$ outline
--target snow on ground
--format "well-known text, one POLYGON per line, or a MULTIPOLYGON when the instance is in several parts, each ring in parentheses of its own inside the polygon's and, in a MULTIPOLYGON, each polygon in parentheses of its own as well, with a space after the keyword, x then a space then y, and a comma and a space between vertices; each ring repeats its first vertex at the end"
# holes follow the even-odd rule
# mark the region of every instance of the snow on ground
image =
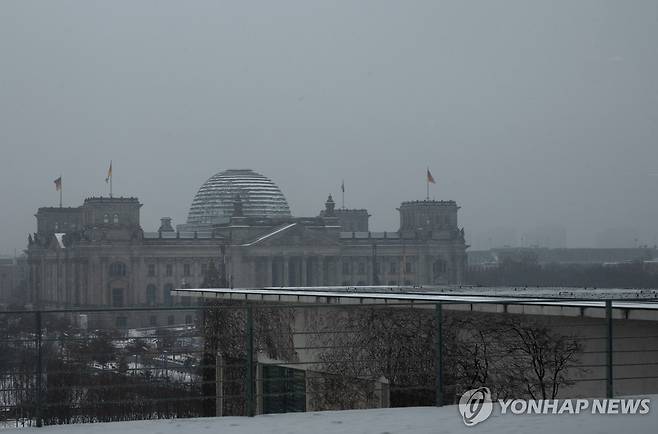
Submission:
MULTIPOLYGON (((502 434, 522 433, 545 434, 562 434, 575 433, 582 434, 619 433, 655 433, 658 425, 658 409, 653 407, 648 415, 595 415, 582 413, 577 415, 500 415, 498 410, 487 420, 473 427, 465 427, 455 405, 439 408, 427 407, 296 413, 257 416, 252 418, 240 417, 205 418, 67 425, 20 429, 21 433, 60 434, 142 434, 146 433, 163 434, 201 434, 210 433, 233 434, 267 434, 271 433, 294 434, 347 434, 365 433, 380 434, 417 433, 424 434, 479 433, 502 434)), ((654 396, 652 400, 652 408, 658 401, 654 396)))

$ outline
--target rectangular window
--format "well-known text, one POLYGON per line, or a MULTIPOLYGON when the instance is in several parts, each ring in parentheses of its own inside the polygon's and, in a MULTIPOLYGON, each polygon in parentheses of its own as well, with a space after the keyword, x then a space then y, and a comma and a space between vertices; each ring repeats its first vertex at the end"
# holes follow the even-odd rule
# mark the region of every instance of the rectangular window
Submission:
POLYGON ((204 276, 206 275, 208 267, 208 265, 204 263, 205 264, 201 264, 201 275, 204 276))
POLYGON ((397 273, 397 269, 396 262, 391 262, 389 272, 393 274, 396 273, 397 273))
POLYGON ((187 276, 191 276, 191 268, 190 264, 184 264, 183 267, 183 275, 187 277, 187 276))
POLYGON ((366 273, 365 268, 366 270, 365 264, 363 263, 359 263, 358 266, 358 273, 362 275, 366 273))
POLYGON ((342 267, 342 273, 345 275, 350 274, 350 263, 345 261, 344 260, 342 267))
POLYGON ((167 264, 166 267, 166 276, 172 276, 173 274, 173 265, 171 264, 167 264))
POLYGON ((112 291, 112 306, 115 307, 122 307, 124 306, 124 302, 123 289, 121 288, 113 288, 112 291))
POLYGON ((155 264, 148 264, 148 276, 151 277, 155 277, 156 273, 156 268, 155 264))
POLYGON ((406 262, 405 265, 405 273, 412 273, 413 271, 412 263, 410 262, 406 262))

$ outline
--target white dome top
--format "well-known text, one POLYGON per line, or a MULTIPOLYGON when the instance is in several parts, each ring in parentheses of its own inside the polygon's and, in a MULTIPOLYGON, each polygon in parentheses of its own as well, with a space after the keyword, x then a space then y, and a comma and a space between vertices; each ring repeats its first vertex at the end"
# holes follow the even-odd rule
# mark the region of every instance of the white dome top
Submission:
POLYGON ((268 178, 250 169, 234 170, 224 171, 216 174, 210 178, 201 186, 193 200, 187 219, 187 224, 207 224, 227 222, 233 214, 235 197, 239 195, 242 201, 243 215, 257 217, 290 217, 291 213, 286 199, 277 185, 268 178))

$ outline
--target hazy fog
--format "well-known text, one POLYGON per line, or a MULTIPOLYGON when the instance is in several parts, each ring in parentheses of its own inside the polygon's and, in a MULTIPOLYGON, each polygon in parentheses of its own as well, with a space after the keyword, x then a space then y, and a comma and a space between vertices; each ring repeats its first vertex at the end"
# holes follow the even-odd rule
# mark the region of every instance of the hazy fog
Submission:
POLYGON ((432 197, 457 200, 462 207, 459 219, 475 249, 506 242, 521 244, 523 236, 539 226, 563 226, 570 246, 658 244, 658 4, 655 0, 431 1, 135 1, 1 1, 0 10, 0 255, 25 247, 27 234, 37 229, 33 215, 38 207, 58 205, 53 179, 62 174, 65 205, 78 206, 86 196, 108 194, 104 180, 110 159, 114 161, 114 195, 138 196, 143 203, 142 224, 145 230, 156 230, 159 216, 170 216, 182 224, 197 188, 214 173, 229 168, 251 168, 272 178, 283 190, 295 215, 316 215, 330 192, 339 198, 341 178, 346 182, 346 206, 369 208, 373 230, 397 230, 399 202, 425 197, 425 167, 429 166, 438 184, 431 189, 432 197))

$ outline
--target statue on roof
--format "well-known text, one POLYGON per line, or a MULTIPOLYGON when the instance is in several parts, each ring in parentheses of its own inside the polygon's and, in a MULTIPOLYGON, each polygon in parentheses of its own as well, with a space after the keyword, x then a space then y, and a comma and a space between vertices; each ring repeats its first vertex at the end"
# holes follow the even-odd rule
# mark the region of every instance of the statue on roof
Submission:
POLYGON ((330 193, 327 200, 325 203, 325 216, 328 217, 334 217, 335 213, 335 203, 333 199, 331 194, 330 193))

